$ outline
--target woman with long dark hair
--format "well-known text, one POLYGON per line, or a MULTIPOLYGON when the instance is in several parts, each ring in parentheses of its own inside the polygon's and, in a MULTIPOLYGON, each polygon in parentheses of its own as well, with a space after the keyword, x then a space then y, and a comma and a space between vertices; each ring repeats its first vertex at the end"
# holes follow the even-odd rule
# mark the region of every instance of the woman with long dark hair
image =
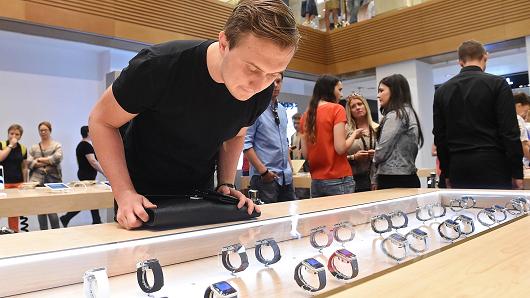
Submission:
POLYGON ((418 116, 412 106, 410 88, 408 82, 404 76, 400 74, 395 74, 384 78, 380 81, 378 89, 378 97, 380 104, 380 110, 383 116, 377 136, 377 142, 374 156, 375 176, 372 180, 372 189, 401 188, 416 188, 420 187, 419 179, 416 173, 415 160, 417 156, 419 148, 423 145, 423 136, 418 116))
POLYGON ((362 129, 354 130, 348 138, 345 127, 347 121, 344 107, 337 103, 342 96, 342 84, 338 78, 328 75, 323 75, 316 82, 308 109, 304 114, 301 120, 302 134, 302 148, 303 154, 308 160, 312 179, 311 190, 311 197, 317 197, 353 193, 355 187, 350 166, 346 157, 347 151, 351 146, 355 138, 361 137, 362 129))

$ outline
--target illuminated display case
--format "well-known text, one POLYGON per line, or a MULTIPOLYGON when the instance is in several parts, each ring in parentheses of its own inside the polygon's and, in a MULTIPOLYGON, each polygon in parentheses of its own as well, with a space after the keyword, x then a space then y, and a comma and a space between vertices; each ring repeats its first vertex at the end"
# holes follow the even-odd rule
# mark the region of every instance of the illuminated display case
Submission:
MULTIPOLYGON (((511 191, 453 191, 409 190, 381 191, 306 200, 262 206, 262 216, 259 220, 162 231, 152 230, 125 231, 114 224, 100 225, 25 234, 0 236, 0 277, 4 285, 0 290, 0 296, 16 295, 26 293, 25 297, 83 297, 82 277, 85 271, 104 266, 110 275, 110 297, 146 297, 138 285, 135 266, 138 261, 156 258, 161 262, 165 284, 155 297, 203 297, 205 289, 212 283, 226 280, 239 291, 238 297, 307 297, 313 294, 299 287, 293 277, 297 265, 305 259, 313 258, 325 266, 327 284, 318 294, 360 284, 423 259, 431 257, 462 242, 471 241, 487 233, 496 233, 497 228, 507 225, 527 216, 527 193, 511 191), (372 221, 375 216, 388 214, 404 211, 408 221, 407 226, 396 230, 402 237, 417 227, 427 235, 427 249, 421 253, 422 239, 408 234, 405 254, 399 262, 383 253, 383 246, 387 252, 398 255, 405 252, 399 245, 399 237, 393 236, 383 243, 396 229, 380 234, 374 232, 372 226, 381 229, 385 228, 384 220, 372 221), (324 226, 326 231, 343 222, 351 223, 355 234, 353 240, 342 244, 334 239, 329 246, 318 250, 311 245, 310 234, 313 229, 324 226), (341 248, 355 254, 359 274, 350 280, 339 280, 331 274, 327 265, 331 255, 341 248), (233 275, 222 266, 221 249, 226 246, 240 243, 247 251, 249 267, 233 275), (256 260, 255 251, 256 241, 272 237, 278 244, 282 258, 275 264, 266 266, 256 260), (446 219, 457 220, 466 234, 452 241, 440 237, 438 228, 446 219), (474 232, 462 222, 462 214, 473 220, 474 232), (499 208, 494 215, 484 213, 496 204, 499 208), (508 206, 505 220, 500 206, 508 206), (486 226, 477 220, 477 214, 482 211, 481 217, 486 226), (447 207, 444 216, 439 205, 447 207), (522 207, 513 205, 516 198, 522 207), (418 207, 418 214, 424 221, 416 219, 418 207), (438 217, 428 219, 431 214, 438 217), (462 198, 467 202, 459 203, 462 198)), ((312 239, 319 244, 326 243, 328 239, 327 233, 319 232, 312 239)), ((310 284, 318 284, 318 277, 302 271, 303 278, 310 284)), ((335 236, 345 239, 352 235, 348 227, 338 230, 335 236)), ((265 257, 272 258, 272 248, 264 246, 262 252, 265 257)), ((237 254, 232 254, 229 259, 237 267, 240 261, 237 254)), ((338 262, 337 268, 345 271, 352 270, 349 265, 338 262)), ((403 225, 403 217, 393 216, 396 226, 403 225)), ((456 237, 448 226, 440 228, 452 237, 456 237)))

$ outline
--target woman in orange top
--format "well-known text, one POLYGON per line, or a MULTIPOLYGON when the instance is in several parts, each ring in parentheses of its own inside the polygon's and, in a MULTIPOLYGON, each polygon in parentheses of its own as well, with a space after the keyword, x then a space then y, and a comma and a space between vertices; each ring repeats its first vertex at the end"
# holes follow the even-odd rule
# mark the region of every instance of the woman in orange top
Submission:
POLYGON ((301 120, 302 134, 302 150, 308 161, 312 178, 311 191, 311 197, 317 197, 353 193, 355 187, 350 166, 347 159, 346 155, 354 140, 362 135, 362 129, 356 129, 348 138, 346 132, 345 125, 347 121, 344 107, 336 103, 342 96, 342 83, 338 78, 328 75, 323 75, 316 82, 308 109, 304 114, 301 120))

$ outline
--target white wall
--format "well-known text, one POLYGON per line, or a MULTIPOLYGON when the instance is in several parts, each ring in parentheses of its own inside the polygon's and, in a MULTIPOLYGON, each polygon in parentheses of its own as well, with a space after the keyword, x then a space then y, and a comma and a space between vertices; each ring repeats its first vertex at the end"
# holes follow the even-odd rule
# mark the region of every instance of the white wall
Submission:
MULTIPOLYGON (((64 159, 61 165, 63 169, 63 181, 67 182, 77 180, 77 165, 75 149, 81 138, 80 127, 87 124, 89 112, 105 88, 105 74, 111 70, 123 68, 135 53, 111 49, 78 43, 33 36, 10 32, 0 31, 0 139, 7 140, 7 129, 13 122, 23 126, 24 132, 21 142, 28 147, 40 141, 37 128, 38 123, 45 120, 52 123, 52 138, 63 145, 64 159)), ((91 223, 90 212, 85 212, 72 220, 72 225, 91 223)), ((30 229, 39 229, 35 217, 30 217, 30 229)), ((6 219, 1 219, 0 226, 6 226, 6 219)), ((103 179, 100 174, 99 179, 103 179)))

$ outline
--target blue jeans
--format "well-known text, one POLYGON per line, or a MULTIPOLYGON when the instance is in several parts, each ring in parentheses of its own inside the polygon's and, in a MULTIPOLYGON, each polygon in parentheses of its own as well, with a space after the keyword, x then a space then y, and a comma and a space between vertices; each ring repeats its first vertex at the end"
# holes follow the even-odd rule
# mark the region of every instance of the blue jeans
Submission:
POLYGON ((343 178, 333 179, 329 179, 323 180, 313 179, 311 183, 311 195, 313 198, 318 197, 337 195, 345 194, 354 193, 355 187, 355 183, 352 176, 348 176, 343 178))

